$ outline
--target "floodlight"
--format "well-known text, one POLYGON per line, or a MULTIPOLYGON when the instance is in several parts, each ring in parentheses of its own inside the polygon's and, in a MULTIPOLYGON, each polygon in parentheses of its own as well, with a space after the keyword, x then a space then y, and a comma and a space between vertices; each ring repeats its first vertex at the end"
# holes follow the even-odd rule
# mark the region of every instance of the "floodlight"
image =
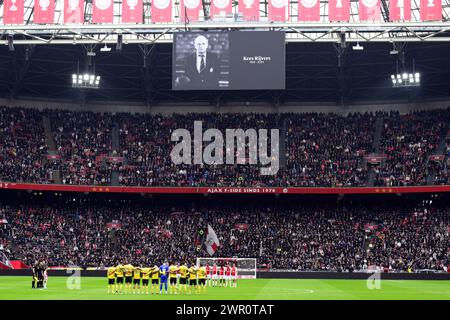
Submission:
POLYGON ((72 86, 76 88, 90 88, 97 89, 99 88, 100 80, 100 76, 96 76, 95 74, 85 73, 83 74, 73 74, 72 77, 72 86))
POLYGON ((420 74, 418 73, 407 73, 405 72, 401 74, 399 73, 395 75, 393 74, 392 73, 391 78, 393 87, 416 87, 420 86, 420 74))

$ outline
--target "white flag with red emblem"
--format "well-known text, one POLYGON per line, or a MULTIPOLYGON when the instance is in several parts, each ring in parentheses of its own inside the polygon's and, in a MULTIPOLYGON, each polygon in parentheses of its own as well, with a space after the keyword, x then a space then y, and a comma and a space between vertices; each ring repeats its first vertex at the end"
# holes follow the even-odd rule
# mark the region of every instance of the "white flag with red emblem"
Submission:
POLYGON ((220 245, 219 239, 218 238, 215 232, 212 227, 208 224, 208 228, 206 238, 205 244, 206 243, 207 252, 212 256, 217 250, 220 245))

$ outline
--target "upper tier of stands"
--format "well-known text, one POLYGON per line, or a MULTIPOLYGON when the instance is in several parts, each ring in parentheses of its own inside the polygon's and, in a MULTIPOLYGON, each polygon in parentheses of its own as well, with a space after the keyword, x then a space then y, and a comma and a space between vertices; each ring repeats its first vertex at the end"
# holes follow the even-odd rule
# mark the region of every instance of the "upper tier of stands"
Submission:
POLYGON ((159 186, 306 186, 310 187, 399 186, 449 184, 448 162, 450 151, 450 109, 444 109, 415 112, 403 115, 397 112, 355 113, 347 115, 308 113, 302 114, 202 113, 162 115, 148 114, 118 114, 0 107, 0 181, 86 185, 159 186), (274 176, 262 176, 258 165, 173 165, 170 156, 170 152, 175 143, 171 141, 171 131, 183 127, 193 133, 194 120, 203 120, 203 130, 210 128, 274 129, 280 129, 280 170, 274 176), (367 155, 375 154, 379 161, 375 163, 367 161, 367 155))

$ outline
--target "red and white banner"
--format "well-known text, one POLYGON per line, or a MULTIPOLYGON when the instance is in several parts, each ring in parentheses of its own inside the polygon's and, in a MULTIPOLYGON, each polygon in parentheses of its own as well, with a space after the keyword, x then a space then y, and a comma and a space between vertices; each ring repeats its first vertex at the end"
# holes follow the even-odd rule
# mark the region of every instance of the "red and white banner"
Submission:
POLYGON ((286 21, 287 15, 288 17, 289 1, 287 0, 269 0, 268 3, 268 15, 269 21, 286 21))
POLYGON ((181 0, 180 6, 180 10, 181 22, 190 21, 198 21, 201 8, 202 8, 202 1, 200 0, 181 0))
POLYGON ((239 224, 235 224, 235 228, 239 230, 247 230, 249 228, 249 224, 241 223, 239 224))
POLYGON ((116 220, 114 220, 111 222, 106 224, 106 228, 109 229, 121 229, 122 226, 120 222, 116 220))
POLYGON ((298 21, 320 21, 320 1, 318 0, 298 0, 298 21))
POLYGON ((390 0, 389 3, 389 20, 392 21, 410 21, 411 19, 411 0, 390 0))
POLYGON ((95 23, 112 23, 113 21, 113 0, 93 0, 93 5, 92 22, 95 23))
POLYGON ((208 254, 209 253, 212 257, 217 250, 220 245, 219 239, 218 238, 215 232, 212 227, 208 224, 208 228, 205 242, 208 254))
POLYGON ((221 16, 223 17, 232 12, 232 1, 230 0, 211 0, 210 11, 210 17, 215 18, 213 17, 221 16))
POLYGON ((360 21, 379 21, 381 18, 380 4, 380 0, 359 0, 359 17, 360 21))
POLYGON ((122 22, 125 23, 142 23, 143 21, 143 0, 123 0, 122 3, 122 22))
POLYGON ((55 0, 35 0, 34 3, 34 23, 45 24, 51 24, 54 22, 54 18, 55 0))
POLYGON ((6 0, 4 1, 3 10, 4 8, 3 17, 3 23, 6 24, 23 24, 24 20, 24 0, 6 0))
POLYGON ((243 14, 243 17, 244 21, 259 21, 260 14, 259 11, 259 1, 257 0, 239 0, 238 7, 238 12, 243 14))
POLYGON ((442 1, 440 0, 421 0, 420 3, 420 20, 425 21, 429 21, 442 20, 442 1))
POLYGON ((151 4, 151 21, 154 22, 172 22, 172 0, 153 0, 151 4))
POLYGON ((48 155, 47 156, 47 160, 59 160, 61 159, 61 155, 57 154, 50 154, 48 155))
POLYGON ((349 21, 350 19, 350 0, 329 0, 329 21, 349 21))
POLYGON ((84 0, 64 0, 64 23, 83 23, 84 21, 84 0))

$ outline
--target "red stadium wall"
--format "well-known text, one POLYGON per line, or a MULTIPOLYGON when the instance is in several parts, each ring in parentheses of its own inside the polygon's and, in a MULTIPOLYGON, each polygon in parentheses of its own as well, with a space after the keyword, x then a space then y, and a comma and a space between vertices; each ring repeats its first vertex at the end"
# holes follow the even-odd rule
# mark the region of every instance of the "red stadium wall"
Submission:
POLYGON ((12 266, 13 266, 13 269, 27 269, 31 267, 28 266, 20 260, 12 260, 10 261, 12 266))
POLYGON ((0 270, 7 270, 12 269, 10 267, 6 265, 1 262, 0 263, 0 270))
POLYGON ((111 186, 89 186, 85 185, 81 186, 53 184, 42 184, 20 183, 0 182, 0 189, 19 190, 66 192, 82 192, 105 193, 145 193, 150 194, 154 193, 167 194, 393 194, 416 193, 431 193, 450 192, 450 185, 440 186, 420 186, 398 187, 360 187, 338 188, 315 187, 311 188, 301 187, 293 187, 289 188, 277 187, 133 187, 111 186))

